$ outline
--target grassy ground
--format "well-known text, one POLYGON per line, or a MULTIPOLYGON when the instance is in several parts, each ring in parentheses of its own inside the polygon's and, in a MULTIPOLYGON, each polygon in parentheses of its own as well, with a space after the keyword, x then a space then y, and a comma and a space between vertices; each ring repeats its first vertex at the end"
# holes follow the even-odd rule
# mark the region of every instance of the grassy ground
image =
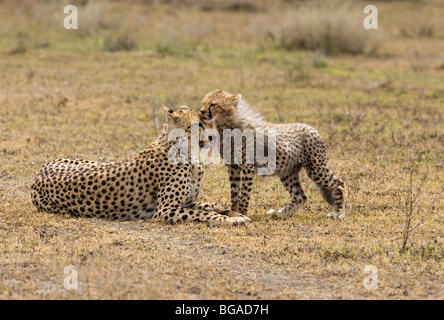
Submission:
MULTIPOLYGON (((283 48, 276 35, 268 37, 261 22, 285 11, 298 10, 299 1, 266 2, 210 2, 190 1, 186 4, 136 1, 130 6, 116 1, 91 4, 79 0, 79 30, 63 30, 63 9, 55 2, 18 1, 15 8, 10 3, 0 2, 0 249, 0 299, 54 298, 83 299, 292 299, 307 298, 358 299, 444 299, 444 204, 442 191, 444 184, 444 37, 439 18, 444 16, 444 6, 438 1, 376 1, 380 17, 379 25, 385 39, 373 51, 356 55, 339 54, 331 56, 283 48), (202 224, 166 225, 154 221, 112 222, 93 219, 78 219, 37 212, 30 202, 30 184, 39 167, 51 158, 66 157, 105 161, 122 159, 141 150, 154 139, 164 119, 160 105, 177 106, 184 103, 198 109, 200 97, 217 88, 240 93, 271 122, 305 122, 317 128, 328 140, 330 161, 335 170, 348 184, 347 218, 342 222, 325 219, 330 210, 305 174, 302 183, 310 199, 303 209, 290 219, 276 219, 265 214, 269 209, 282 207, 289 198, 277 179, 256 179, 250 211, 252 222, 248 226, 209 228, 202 224), (409 211, 408 196, 413 191, 413 225, 426 217, 409 238, 405 251, 401 250, 406 215, 409 211), (66 290, 63 286, 66 265, 76 265, 79 275, 79 290, 66 290), (374 265, 378 271, 377 289, 369 290, 364 288, 364 267, 374 265)), ((201 200, 229 205, 229 186, 226 172, 220 165, 206 168, 201 200)), ((350 10, 362 11, 362 4, 355 1, 350 10)))

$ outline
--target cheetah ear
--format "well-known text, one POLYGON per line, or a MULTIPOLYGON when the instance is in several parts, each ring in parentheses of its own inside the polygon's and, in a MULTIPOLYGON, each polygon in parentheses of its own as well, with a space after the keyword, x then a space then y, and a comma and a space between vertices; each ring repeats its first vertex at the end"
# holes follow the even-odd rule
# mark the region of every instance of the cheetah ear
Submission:
POLYGON ((237 107, 242 99, 242 96, 239 92, 237 95, 233 97, 233 101, 235 106, 237 107))
POLYGON ((167 114, 169 118, 174 119, 175 119, 179 116, 177 114, 174 110, 167 108, 169 107, 164 106, 163 108, 165 113, 167 114))
POLYGON ((191 108, 185 105, 181 105, 179 108, 179 110, 184 111, 191 111, 191 108))

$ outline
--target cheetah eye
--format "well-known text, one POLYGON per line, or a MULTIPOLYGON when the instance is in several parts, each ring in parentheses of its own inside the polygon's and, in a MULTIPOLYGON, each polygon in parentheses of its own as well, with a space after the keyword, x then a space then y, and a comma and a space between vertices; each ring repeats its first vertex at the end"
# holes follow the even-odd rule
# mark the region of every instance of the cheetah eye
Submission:
POLYGON ((217 105, 215 103, 211 103, 209 107, 212 108, 210 107, 215 107, 217 105))

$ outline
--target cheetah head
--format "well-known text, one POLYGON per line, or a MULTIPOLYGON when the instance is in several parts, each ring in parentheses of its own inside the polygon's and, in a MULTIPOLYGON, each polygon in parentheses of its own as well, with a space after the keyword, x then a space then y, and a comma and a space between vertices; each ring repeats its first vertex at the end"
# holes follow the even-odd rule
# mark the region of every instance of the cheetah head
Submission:
POLYGON ((192 110, 187 106, 180 106, 177 111, 172 110, 165 106, 164 109, 165 112, 168 117, 168 126, 170 132, 176 129, 180 129, 185 131, 188 137, 189 142, 191 140, 192 132, 194 125, 195 130, 198 129, 199 145, 200 148, 210 145, 214 143, 213 136, 209 133, 211 128, 211 124, 204 122, 200 117, 197 111, 192 110))
POLYGON ((215 122, 217 126, 218 125, 229 119, 236 113, 238 105, 241 100, 241 94, 233 95, 229 93, 222 90, 216 90, 209 93, 204 96, 201 102, 201 107, 199 115, 205 123, 211 123, 215 122))

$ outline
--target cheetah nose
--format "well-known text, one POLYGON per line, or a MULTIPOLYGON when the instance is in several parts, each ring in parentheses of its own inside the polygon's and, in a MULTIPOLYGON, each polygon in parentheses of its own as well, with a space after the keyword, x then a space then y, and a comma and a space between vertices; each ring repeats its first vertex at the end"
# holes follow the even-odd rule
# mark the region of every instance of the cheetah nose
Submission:
POLYGON ((206 112, 207 111, 201 110, 200 111, 200 115, 199 113, 200 117, 204 117, 206 112))

